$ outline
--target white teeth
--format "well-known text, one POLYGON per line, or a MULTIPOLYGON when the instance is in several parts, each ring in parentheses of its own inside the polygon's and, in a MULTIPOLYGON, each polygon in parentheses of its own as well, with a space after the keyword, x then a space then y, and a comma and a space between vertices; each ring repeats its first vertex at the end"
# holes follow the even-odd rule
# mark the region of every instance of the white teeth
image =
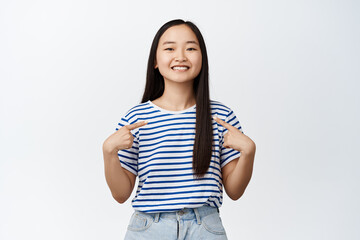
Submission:
POLYGON ((184 70, 188 69, 188 67, 173 67, 174 70, 184 70))

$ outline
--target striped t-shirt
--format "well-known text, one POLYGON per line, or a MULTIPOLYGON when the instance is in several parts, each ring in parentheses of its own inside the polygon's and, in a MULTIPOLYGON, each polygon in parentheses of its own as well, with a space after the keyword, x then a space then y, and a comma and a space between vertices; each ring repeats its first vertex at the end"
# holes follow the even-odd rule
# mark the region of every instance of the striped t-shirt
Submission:
MULTIPOLYGON (((192 167, 193 146, 195 139, 196 111, 196 105, 181 111, 170 111, 161 108, 150 101, 141 103, 128 110, 121 119, 116 130, 125 125, 133 124, 139 121, 148 120, 148 124, 130 131, 134 137, 132 148, 118 151, 119 159, 122 167, 138 176, 138 185, 136 195, 132 201, 132 205, 135 210, 146 212, 156 212, 175 211, 185 208, 194 208, 206 205, 219 208, 223 201, 223 192, 221 168, 241 155, 240 151, 223 147, 223 136, 228 130, 212 119, 213 133, 213 151, 209 169, 203 178, 196 179, 192 167)), ((239 121, 231 109, 218 101, 210 100, 211 113, 212 117, 216 116, 243 132, 239 121)))

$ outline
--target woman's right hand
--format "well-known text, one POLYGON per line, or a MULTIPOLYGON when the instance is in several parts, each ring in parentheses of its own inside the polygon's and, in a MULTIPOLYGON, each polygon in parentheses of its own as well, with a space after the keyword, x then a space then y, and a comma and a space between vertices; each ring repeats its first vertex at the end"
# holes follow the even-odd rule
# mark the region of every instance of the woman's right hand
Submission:
POLYGON ((103 144, 103 151, 109 153, 117 153, 119 150, 128 149, 132 147, 134 138, 131 132, 131 130, 141 127, 147 124, 149 122, 145 121, 140 121, 142 122, 133 123, 135 124, 126 125, 122 127, 106 139, 103 144))

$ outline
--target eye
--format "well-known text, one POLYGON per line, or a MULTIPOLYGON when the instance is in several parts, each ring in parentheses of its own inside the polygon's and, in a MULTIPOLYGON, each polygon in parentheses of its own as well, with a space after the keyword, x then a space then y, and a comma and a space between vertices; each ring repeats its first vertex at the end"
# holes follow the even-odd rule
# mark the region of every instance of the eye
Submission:
POLYGON ((194 48, 187 48, 189 49, 193 49, 191 51, 197 50, 194 48))
POLYGON ((166 50, 173 50, 173 48, 165 48, 167 49, 163 49, 166 50))

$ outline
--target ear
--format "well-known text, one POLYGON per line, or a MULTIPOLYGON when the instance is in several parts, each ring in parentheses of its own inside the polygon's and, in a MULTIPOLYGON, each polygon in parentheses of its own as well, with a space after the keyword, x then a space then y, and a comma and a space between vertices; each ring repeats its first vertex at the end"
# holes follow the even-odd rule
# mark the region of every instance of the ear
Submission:
POLYGON ((155 60, 155 64, 154 69, 158 68, 158 66, 155 60))

